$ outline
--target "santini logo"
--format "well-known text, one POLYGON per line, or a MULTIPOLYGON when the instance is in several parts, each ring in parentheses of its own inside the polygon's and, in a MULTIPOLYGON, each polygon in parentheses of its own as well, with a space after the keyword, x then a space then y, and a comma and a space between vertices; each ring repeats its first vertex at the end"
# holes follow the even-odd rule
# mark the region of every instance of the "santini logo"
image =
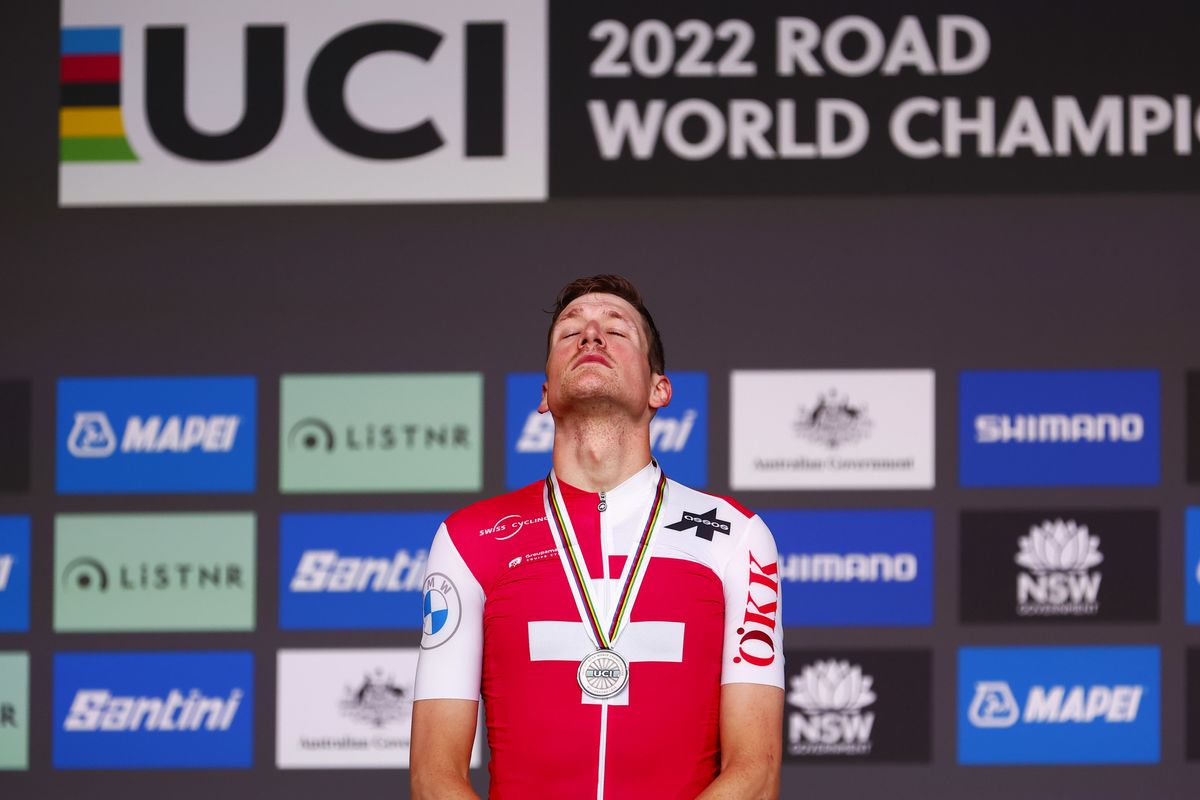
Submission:
POLYGON ((152 731, 157 732, 228 731, 239 709, 244 692, 234 688, 226 698, 206 696, 195 688, 186 693, 172 688, 165 697, 139 696, 115 696, 103 689, 82 689, 77 691, 62 728, 68 732, 123 732, 152 731))
POLYGON ((1076 616, 1095 615, 1099 610, 1098 598, 1103 574, 1092 569, 1103 561, 1099 537, 1089 535, 1087 526, 1059 519, 1031 527, 1029 536, 1019 537, 1019 551, 1015 558, 1016 563, 1026 569, 1017 576, 1017 613, 1023 616, 1076 616))
POLYGON ((427 556, 427 550, 418 550, 415 556, 405 549, 397 550, 391 559, 354 556, 342 556, 335 550, 304 550, 290 585, 291 592, 312 593, 320 592, 341 593, 418 591, 421 587, 427 556))
POLYGON ((791 554, 781 561, 780 575, 784 580, 803 583, 858 582, 863 583, 892 582, 909 583, 918 577, 918 559, 914 553, 814 553, 809 554, 791 554))
POLYGON ((828 660, 805 666, 800 674, 791 677, 787 702, 802 712, 788 714, 788 744, 791 755, 866 755, 873 749, 870 739, 875 720, 874 712, 863 711, 878 699, 872 689, 873 677, 863 674, 861 667, 845 661, 828 660))
POLYGON ((9 554, 0 555, 0 592, 6 591, 15 560, 13 555, 9 554))
MULTIPOLYGON (((184 417, 176 415, 168 417, 152 416, 148 417, 130 416, 125 425, 119 448, 124 453, 187 453, 197 450, 208 453, 227 453, 233 449, 241 417, 236 415, 191 415, 184 417)), ((68 437, 67 446, 69 453, 78 458, 102 458, 110 456, 118 449, 118 440, 106 414, 100 411, 75 412, 74 424, 68 437)))
MULTIPOLYGON (((650 448, 657 453, 670 453, 681 452, 685 449, 699 413, 694 409, 686 409, 683 414, 677 417, 657 416, 650 423, 650 448)), ((515 446, 516 453, 550 453, 552 448, 554 437, 554 424, 551 415, 531 411, 527 418, 515 446)))
POLYGON ((976 441, 981 444, 1063 442, 1137 442, 1143 439, 1146 421, 1139 413, 1120 414, 1080 414, 980 415, 975 417, 976 441))
POLYGON ((978 728, 1010 728, 1020 721, 1027 724, 1104 723, 1131 723, 1136 721, 1145 687, 1136 684, 1052 686, 1035 685, 1030 688, 1023 707, 1019 705, 1008 683, 1004 681, 980 681, 975 684, 975 693, 968 714, 969 723, 978 728))

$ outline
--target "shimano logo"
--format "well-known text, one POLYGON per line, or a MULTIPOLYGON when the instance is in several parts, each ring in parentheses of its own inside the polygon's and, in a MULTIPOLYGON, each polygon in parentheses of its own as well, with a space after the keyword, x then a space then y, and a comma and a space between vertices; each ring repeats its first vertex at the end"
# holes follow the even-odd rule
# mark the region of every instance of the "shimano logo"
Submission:
POLYGON ((139 696, 115 696, 103 689, 80 689, 76 694, 63 725, 63 730, 70 732, 123 732, 152 731, 157 732, 228 731, 238 711, 244 694, 241 689, 233 689, 227 697, 206 696, 196 689, 186 692, 172 688, 165 697, 139 696))
POLYGON ((14 562, 14 556, 10 554, 0 555, 0 592, 5 591, 7 588, 12 569, 14 562))
POLYGON ((967 716, 971 724, 981 728, 1010 728, 1019 721, 1027 724, 1104 723, 1131 723, 1136 721, 1144 688, 1138 684, 1051 686, 1035 685, 1030 688, 1023 707, 1018 703, 1006 681, 981 681, 976 684, 976 692, 967 716))
MULTIPOLYGON (((122 453, 189 453, 196 450, 208 453, 226 453, 233 449, 241 419, 239 415, 225 415, 151 416, 144 418, 135 415, 128 418, 118 447, 122 453)), ((101 458, 110 456, 118 449, 117 438, 105 412, 76 412, 75 421, 67 442, 68 451, 77 458, 101 458)))
POLYGON ((1009 443, 1078 442, 1137 442, 1142 440, 1145 430, 1144 418, 1139 413, 1120 414, 1081 414, 979 415, 975 417, 976 442, 982 444, 1009 443))
POLYGON ((341 556, 335 549, 306 550, 301 557, 295 573, 290 582, 291 592, 330 592, 335 593, 420 591, 428 553, 423 548, 414 555, 403 549, 397 550, 391 559, 354 556, 341 556))
MULTIPOLYGON (((686 447, 692 433, 699 412, 694 409, 687 409, 678 417, 656 416, 650 423, 650 443, 652 451, 660 453, 682 452, 686 447)), ((554 437, 554 423, 551 415, 532 411, 527 417, 521 432, 515 444, 515 452, 520 453, 549 453, 552 449, 554 437)))
POLYGON ((918 577, 918 559, 914 553, 812 553, 808 554, 790 554, 781 561, 780 575, 785 581, 805 583, 850 582, 874 583, 879 582, 911 582, 918 577))

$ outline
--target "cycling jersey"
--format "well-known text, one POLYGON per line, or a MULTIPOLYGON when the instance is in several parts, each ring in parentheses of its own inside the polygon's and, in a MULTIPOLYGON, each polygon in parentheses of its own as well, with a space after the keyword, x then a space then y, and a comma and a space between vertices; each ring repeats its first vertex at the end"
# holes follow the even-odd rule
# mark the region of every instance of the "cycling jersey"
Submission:
MULTIPOLYGON (((626 626, 613 646, 629 663, 627 686, 610 700, 597 700, 582 691, 576 676, 580 660, 596 649, 578 609, 547 516, 551 515, 544 482, 475 504, 447 518, 431 546, 425 581, 423 638, 416 681, 415 699, 454 698, 484 701, 491 760, 491 798, 606 798, 610 800, 693 798, 717 777, 720 763, 718 717, 721 684, 741 682, 783 686, 782 634, 776 546, 763 520, 731 500, 699 492, 669 480, 643 579, 626 626)), ((591 595, 604 615, 611 615, 625 561, 643 532, 660 476, 654 462, 603 496, 558 483, 586 565, 591 595)))

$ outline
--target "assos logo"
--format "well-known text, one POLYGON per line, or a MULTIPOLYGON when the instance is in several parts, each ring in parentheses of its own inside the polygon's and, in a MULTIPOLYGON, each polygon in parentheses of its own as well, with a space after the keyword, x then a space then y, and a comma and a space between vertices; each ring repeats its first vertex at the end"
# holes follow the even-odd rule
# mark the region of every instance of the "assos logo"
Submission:
POLYGON ((862 668, 847 661, 827 660, 807 665, 789 680, 787 702, 790 707, 787 724, 787 745, 789 755, 865 755, 871 752, 871 734, 876 716, 868 709, 877 699, 872 689, 873 677, 863 674, 862 668))
POLYGON ((29 630, 30 558, 30 518, 26 516, 0 516, 0 632, 22 632, 29 630))
POLYGON ((1157 763, 1160 756, 1160 655, 1158 647, 1033 647, 1025 648, 962 648, 959 652, 958 714, 959 718, 958 762, 965 764, 1012 763, 1157 763))
POLYGON ((873 511, 787 511, 763 510, 762 517, 772 530, 779 548, 779 579, 786 584, 787 601, 784 606, 783 618, 784 626, 927 625, 932 623, 932 565, 933 513, 921 510, 873 511))
POLYGON ((174 378, 62 378, 58 384, 57 488, 60 493, 158 492, 250 492, 255 488, 256 383, 251 377, 182 377, 174 378))
MULTIPOLYGON (((669 373, 674 395, 671 405, 657 413, 650 426, 651 450, 669 477, 690 486, 703 488, 707 483, 708 382, 705 372, 669 373)), ((536 410, 545 378, 542 373, 511 373, 507 376, 506 421, 506 486, 515 489, 543 479, 550 470, 555 423, 550 413, 540 414, 536 410)))
POLYGON ((280 528, 280 627, 284 629, 416 629, 421 627, 422 584, 430 543, 445 515, 437 512, 406 513, 286 514, 281 517, 280 528))
POLYGON ((248 767, 252 764, 253 693, 253 655, 247 652, 195 652, 187 653, 60 653, 55 655, 53 761, 58 769, 248 767))
POLYGON ((546 195, 546 8, 509 1, 426 5, 361 0, 291 10, 269 0, 245 0, 234 9, 141 0, 99 5, 81 0, 63 3, 61 47, 60 196, 62 205, 133 203, 544 199, 546 195))
POLYGON ((1095 615, 1099 610, 1099 595, 1103 575, 1096 567, 1104 560, 1098 536, 1090 536, 1087 525, 1079 525, 1073 520, 1054 519, 1030 528, 1029 534, 1018 539, 1020 550, 1015 557, 1016 563, 1024 569, 1018 573, 1016 586, 1017 614, 1024 616, 1082 616, 1095 615))
POLYGON ((1158 484, 1160 474, 1159 447, 1160 393, 1158 372, 1147 370, 1114 370, 1110 371, 964 371, 960 380, 960 482, 967 486, 1158 484))

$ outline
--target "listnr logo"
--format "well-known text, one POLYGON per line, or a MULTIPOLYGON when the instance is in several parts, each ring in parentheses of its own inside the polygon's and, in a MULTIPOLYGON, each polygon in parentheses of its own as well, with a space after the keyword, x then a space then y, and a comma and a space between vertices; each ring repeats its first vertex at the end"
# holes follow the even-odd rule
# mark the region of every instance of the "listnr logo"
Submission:
POLYGON ((61 41, 60 159, 63 204, 394 200, 541 199, 545 197, 545 6, 468 0, 436 5, 356 0, 299 9, 264 0, 246 0, 232 7, 130 0, 120 4, 65 0, 61 41), (110 169, 100 175, 97 161, 110 169))

